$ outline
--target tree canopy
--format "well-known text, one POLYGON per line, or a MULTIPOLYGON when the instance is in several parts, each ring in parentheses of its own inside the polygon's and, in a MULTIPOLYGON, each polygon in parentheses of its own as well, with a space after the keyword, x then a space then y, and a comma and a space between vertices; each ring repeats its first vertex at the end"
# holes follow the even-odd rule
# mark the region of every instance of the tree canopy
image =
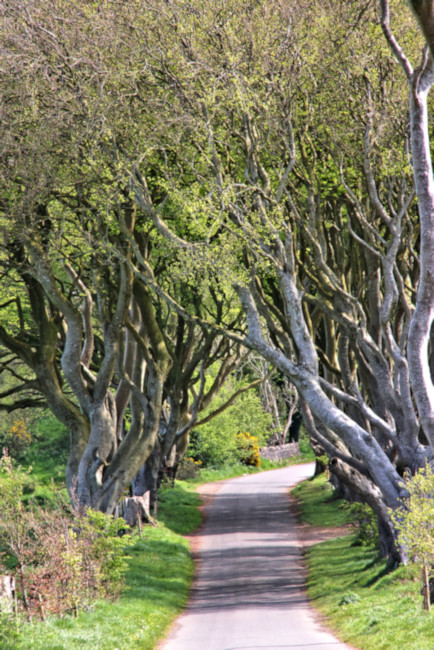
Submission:
POLYGON ((41 395, 71 432, 69 483, 77 476, 83 500, 109 511, 151 454, 169 424, 162 404, 169 404, 174 420, 163 455, 194 425, 198 409, 207 406, 202 372, 217 359, 222 360, 222 380, 231 374, 231 360, 243 354, 241 346, 251 347, 297 387, 306 428, 332 459, 331 470, 352 496, 370 503, 379 518, 386 552, 394 551, 395 532, 387 508, 396 508, 403 490, 401 476, 432 460, 434 440, 432 362, 434 197, 426 100, 433 78, 429 39, 432 2, 411 3, 422 30, 402 3, 384 1, 330 2, 165 2, 81 3, 11 0, 0 9, 4 43, 2 53, 2 143, 0 215, 3 236, 1 258, 4 295, 0 333, 5 371, 15 380, 3 393, 3 407, 10 410, 12 396, 25 394, 29 404, 41 395), (126 409, 132 424, 124 427, 126 409))

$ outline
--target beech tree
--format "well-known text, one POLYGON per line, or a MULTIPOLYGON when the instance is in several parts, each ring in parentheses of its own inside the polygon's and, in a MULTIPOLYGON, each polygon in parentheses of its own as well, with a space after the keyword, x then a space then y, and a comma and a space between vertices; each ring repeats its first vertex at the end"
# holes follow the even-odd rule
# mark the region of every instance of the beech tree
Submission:
MULTIPOLYGON (((381 16, 369 2, 342 6, 304 3, 289 7, 270 3, 240 8, 236 3, 197 3, 193 9, 178 2, 145 4, 158 18, 148 44, 149 75, 167 90, 161 105, 166 117, 154 134, 166 159, 164 174, 170 180, 165 195, 210 216, 207 237, 189 237, 172 225, 163 200, 156 205, 149 194, 146 158, 133 175, 137 200, 160 233, 204 268, 219 265, 222 281, 235 286, 247 320, 248 334, 244 340, 297 387, 308 432, 331 458, 330 468, 352 496, 370 504, 378 516, 383 552, 404 560, 388 510, 397 508, 403 489, 401 477, 406 468, 413 472, 432 457, 430 349, 432 318, 432 179, 424 104, 431 76, 431 60, 426 51, 421 65, 414 73, 390 31, 386 4, 381 4, 381 16), (406 127, 408 116, 404 85, 381 36, 380 26, 407 75, 412 95, 410 140, 406 127), (188 170, 203 191, 195 194, 179 184, 179 168, 188 170), (170 158, 176 148, 176 163, 172 168, 170 158), (228 263, 221 262, 222 250, 228 263)), ((401 27, 412 55, 417 48, 417 34, 403 13, 401 27)))
MULTIPOLYGON (((125 5, 122 17, 110 7, 86 3, 79 7, 41 2, 5 2, 0 11, 2 30, 5 35, 2 52, 2 143, 5 154, 1 168, 3 187, 0 205, 2 289, 0 340, 2 347, 2 371, 13 383, 3 392, 1 408, 9 412, 18 407, 46 404, 70 432, 70 452, 66 472, 67 488, 83 504, 112 513, 131 482, 136 496, 151 488, 154 500, 158 473, 171 455, 183 456, 191 426, 244 356, 239 344, 221 336, 216 327, 240 328, 239 310, 233 310, 233 300, 214 288, 200 291, 180 282, 182 262, 177 252, 158 239, 133 197, 130 180, 134 121, 140 119, 144 137, 151 126, 149 113, 131 112, 129 102, 131 88, 120 83, 123 74, 135 83, 128 36, 137 3, 125 5), (189 303, 189 320, 168 309, 167 305, 134 270, 139 264, 147 279, 157 277, 160 294, 168 285, 181 304, 189 303), (211 389, 204 390, 204 377, 209 364, 219 363, 219 370, 211 389), (207 317, 216 325, 211 331, 203 324, 207 317)), ((158 196, 161 189, 156 183, 149 193, 158 196)))
MULTIPOLYGON (((94 484, 96 506, 109 509, 152 449, 157 438, 165 387, 175 365, 169 349, 174 325, 165 330, 163 300, 186 330, 194 325, 205 343, 207 333, 253 349, 296 387, 308 432, 330 457, 330 468, 352 497, 368 502, 377 513, 384 552, 404 560, 388 508, 395 509, 404 490, 401 478, 406 469, 413 473, 433 457, 432 386, 432 176, 426 103, 432 77, 432 58, 426 46, 420 66, 411 66, 423 45, 418 26, 405 7, 394 6, 397 18, 391 31, 388 2, 245 3, 224 0, 126 2, 120 5, 84 3, 79 8, 14 0, 1 8, 5 40, 3 121, 10 127, 3 137, 11 156, 3 163, 2 212, 7 244, 2 260, 11 283, 27 288, 33 322, 51 337, 34 336, 20 325, 20 289, 12 294, 17 310, 15 333, 2 329, 2 343, 32 371, 19 385, 34 389, 46 385, 53 411, 68 398, 70 428, 79 442, 70 473, 85 476, 84 493, 94 484), (114 433, 113 405, 115 375, 137 406, 137 418, 120 445, 114 433), (99 308, 93 368, 79 358, 91 345, 81 323, 96 323, 89 315, 91 303, 99 308), (200 308, 178 291, 173 279, 200 294, 200 308), (132 378, 124 353, 136 349, 138 379, 132 378), (154 265, 157 259, 170 259, 170 269, 161 275, 154 265), (232 301, 236 290, 249 332, 232 301), (219 318, 218 300, 229 307, 219 318), (53 390, 65 378, 68 390, 53 390), (134 450, 134 464, 122 464, 134 450)), ((415 2, 413 8, 430 46, 432 2, 415 2)), ((200 382, 196 370, 185 382, 200 382)))

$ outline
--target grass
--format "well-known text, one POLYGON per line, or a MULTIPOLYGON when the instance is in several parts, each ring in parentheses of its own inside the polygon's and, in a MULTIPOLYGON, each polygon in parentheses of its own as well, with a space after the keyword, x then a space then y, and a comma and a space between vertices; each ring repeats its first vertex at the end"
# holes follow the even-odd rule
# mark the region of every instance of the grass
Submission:
POLYGON ((201 505, 201 500, 195 490, 195 486, 187 482, 183 482, 177 481, 175 487, 163 486, 160 488, 159 495, 158 520, 171 530, 180 535, 187 535, 195 530, 200 524, 202 520, 202 516, 197 507, 201 505))
MULTIPOLYGON (((414 566, 403 567, 391 572, 387 571, 386 560, 380 557, 376 546, 358 546, 355 533, 329 541, 307 548, 306 555, 309 571, 308 584, 308 594, 313 603, 327 618, 327 623, 344 642, 362 650, 394 650, 401 647, 407 650, 432 650, 434 646, 434 616, 423 611, 419 576, 414 566)), ((302 520, 315 525, 340 526, 347 515, 339 509, 339 500, 333 498, 332 488, 327 486, 324 476, 301 484, 293 491, 299 500, 302 520)))
POLYGON ((342 640, 362 650, 394 650, 399 647, 408 650, 432 650, 434 646, 434 623, 433 616, 423 611, 419 577, 413 566, 400 568, 390 573, 386 569, 384 558, 380 558, 376 549, 372 547, 354 546, 354 534, 336 540, 322 543, 308 549, 307 558, 309 569, 308 593, 313 602, 327 618, 342 640))
POLYGON ((91 612, 81 612, 77 618, 49 619, 46 623, 38 622, 24 625, 21 638, 7 648, 41 650, 63 650, 88 647, 98 650, 132 649, 151 650, 164 635, 172 622, 185 606, 194 570, 188 540, 181 536, 191 532, 202 522, 199 510, 200 500, 193 486, 177 485, 174 489, 164 488, 161 492, 158 527, 144 527, 142 535, 128 551, 130 557, 125 589, 120 598, 113 602, 105 601, 97 602, 91 612))
POLYGON ((143 535, 129 551, 130 558, 125 591, 119 599, 113 602, 105 601, 97 603, 91 612, 81 612, 77 618, 50 619, 45 623, 35 623, 25 626, 22 637, 9 648, 40 650, 61 650, 87 647, 97 650, 123 650, 132 649, 151 650, 186 604, 189 587, 193 574, 193 563, 190 555, 188 542, 162 525, 155 528, 145 528, 143 535))
MULTIPOLYGON (((199 483, 223 480, 249 473, 271 469, 312 459, 303 454, 280 465, 263 460, 260 470, 239 464, 220 468, 203 468, 196 480, 177 481, 174 489, 163 485, 160 494, 157 528, 146 527, 131 549, 125 590, 118 600, 97 602, 91 611, 80 613, 77 618, 51 619, 44 623, 24 624, 22 636, 11 645, 0 647, 18 650, 63 650, 90 647, 100 650, 132 649, 151 650, 165 635, 170 625, 186 604, 194 569, 186 536, 201 523, 200 500, 195 491, 199 483)), ((361 650, 394 650, 401 647, 407 650, 432 650, 434 646, 434 616, 423 611, 419 577, 413 567, 403 567, 388 573, 385 560, 380 558, 376 546, 358 546, 355 534, 312 546, 305 552, 309 568, 308 593, 313 603, 322 613, 339 638, 361 650)), ((303 482, 292 491, 299 503, 301 519, 313 525, 336 527, 347 523, 348 516, 325 476, 303 482)), ((45 457, 35 452, 34 472, 29 475, 29 498, 50 503, 50 476, 60 468, 55 449, 62 444, 62 432, 52 430, 47 437, 46 444, 51 443, 45 457)))
MULTIPOLYGON (((125 589, 120 598, 113 602, 101 601, 94 604, 91 611, 81 612, 77 617, 51 618, 43 623, 38 621, 22 624, 22 635, 8 645, 4 642, 0 647, 18 650, 64 650, 87 647, 103 650, 135 648, 151 650, 167 632, 168 627, 185 606, 194 570, 187 539, 183 538, 201 524, 200 499, 195 491, 198 484, 233 477, 283 466, 265 460, 259 470, 239 464, 223 468, 202 470, 197 481, 177 481, 174 488, 162 486, 159 496, 158 527, 145 527, 141 540, 137 537, 135 543, 128 551, 130 557, 125 589)), ((25 500, 48 507, 56 501, 55 492, 62 488, 65 462, 65 431, 50 415, 41 417, 34 440, 23 456, 22 466, 32 465, 33 470, 26 479, 25 500)), ((306 462, 305 456, 290 460, 290 462, 306 462)))
POLYGON ((348 523, 348 517, 345 511, 340 507, 344 500, 337 496, 333 488, 324 473, 315 478, 302 482, 292 490, 292 494, 298 500, 300 516, 302 521, 312 525, 330 527, 341 526, 348 523))

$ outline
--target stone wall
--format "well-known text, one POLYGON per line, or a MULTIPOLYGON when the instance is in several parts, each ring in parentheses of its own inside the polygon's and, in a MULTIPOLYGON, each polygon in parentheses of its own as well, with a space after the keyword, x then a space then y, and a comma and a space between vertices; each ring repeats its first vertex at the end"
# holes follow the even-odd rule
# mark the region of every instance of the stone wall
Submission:
POLYGON ((298 441, 286 444, 260 448, 260 453, 261 457, 265 458, 273 462, 279 462, 291 457, 298 455, 300 452, 299 445, 298 441))

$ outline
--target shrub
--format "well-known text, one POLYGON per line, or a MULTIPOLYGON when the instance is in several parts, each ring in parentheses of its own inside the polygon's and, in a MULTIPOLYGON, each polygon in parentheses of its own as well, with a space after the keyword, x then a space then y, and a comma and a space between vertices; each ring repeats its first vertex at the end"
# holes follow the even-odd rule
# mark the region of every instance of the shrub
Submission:
POLYGON ((106 597, 114 597, 118 594, 124 583, 124 577, 127 567, 127 557, 125 553, 125 547, 131 543, 130 535, 125 533, 128 527, 123 518, 115 518, 104 513, 88 509, 77 521, 79 528, 78 540, 81 544, 81 553, 84 569, 93 572, 93 578, 94 586, 106 597))
POLYGON ((261 462, 260 452, 257 437, 253 436, 247 432, 241 432, 235 435, 235 439, 237 446, 240 461, 244 464, 249 466, 258 467, 260 466, 261 462))
POLYGON ((15 420, 10 428, 2 437, 2 443, 8 450, 11 456, 16 457, 20 455, 32 442, 32 437, 27 428, 26 420, 23 417, 15 420))
MULTIPOLYGON (((258 438, 259 445, 265 445, 268 437, 271 423, 271 415, 263 410, 259 396, 253 390, 239 396, 232 405, 193 431, 190 438, 190 445, 186 454, 202 461, 204 466, 220 467, 226 465, 240 463, 240 450, 238 442, 235 437, 236 432, 245 431, 258 438)), ((209 407, 200 415, 205 418, 211 412, 220 408, 230 397, 232 393, 243 385, 232 381, 228 381, 209 407)))
POLYGON ((79 609, 87 608, 95 598, 102 596, 115 596, 121 588, 126 567, 125 546, 130 543, 129 535, 119 536, 119 531, 127 527, 124 520, 116 520, 111 516, 88 510, 84 513, 70 512, 66 504, 59 501, 57 511, 34 507, 26 508, 23 503, 23 493, 28 475, 14 466, 9 455, 0 459, 0 545, 3 551, 0 566, 5 572, 15 576, 18 606, 28 618, 37 617, 44 619, 47 614, 77 613, 79 609))
POLYGON ((192 457, 184 457, 180 463, 178 467, 177 474, 177 478, 181 480, 186 480, 198 478, 201 466, 202 466, 202 461, 193 459, 192 457))
POLYGON ((401 507, 391 513, 392 520, 398 532, 399 542, 408 554, 409 558, 419 566, 422 572, 423 581, 424 604, 426 609, 430 609, 430 596, 429 575, 434 566, 434 473, 428 463, 425 468, 421 469, 413 476, 405 476, 405 483, 407 496, 401 500, 401 507))

